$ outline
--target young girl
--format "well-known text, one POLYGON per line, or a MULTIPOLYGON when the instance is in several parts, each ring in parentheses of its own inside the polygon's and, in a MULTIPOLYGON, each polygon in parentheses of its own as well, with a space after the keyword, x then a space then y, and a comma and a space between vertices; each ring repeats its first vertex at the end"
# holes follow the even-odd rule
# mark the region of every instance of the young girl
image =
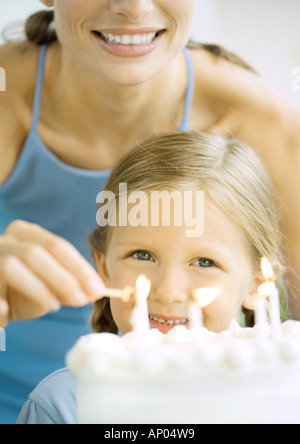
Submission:
MULTIPOLYGON (((170 217, 170 226, 162 226, 163 214, 160 214, 160 226, 150 226, 155 208, 147 208, 148 220, 144 221, 144 226, 134 227, 129 221, 130 207, 127 226, 99 227, 90 237, 101 276, 107 286, 121 288, 127 285, 134 285, 139 275, 144 274, 152 281, 152 289, 149 299, 150 322, 152 328, 158 328, 164 332, 170 328, 166 322, 170 320, 184 322, 188 317, 189 296, 193 290, 202 287, 218 286, 223 289, 221 296, 204 311, 206 327, 214 331, 221 331, 227 328, 232 319, 239 317, 242 304, 253 309, 253 298, 261 279, 261 256, 268 256, 280 281, 284 273, 280 252, 280 239, 276 209, 271 183, 259 158, 248 146, 236 141, 197 132, 171 134, 145 143, 126 156, 112 174, 106 188, 116 196, 116 209, 123 196, 119 195, 120 185, 125 183, 128 196, 134 191, 145 192, 149 196, 144 207, 139 205, 140 213, 154 201, 153 190, 169 191, 170 195, 176 190, 182 193, 183 202, 185 190, 204 190, 204 233, 196 238, 186 236, 190 224, 175 225, 170 217)), ((97 301, 92 319, 95 331, 129 332, 131 328, 130 317, 132 307, 117 299, 97 301)), ((104 211, 108 206, 103 202, 104 211)), ((196 201, 193 206, 195 214, 196 201)), ((176 207, 170 210, 175 213, 176 207)))
MULTIPOLYGON (((279 280, 282 284, 284 269, 281 253, 277 211, 271 184, 262 162, 251 148, 240 142, 198 132, 177 132, 154 139, 139 146, 127 155, 113 171, 106 188, 115 199, 103 199, 99 207, 98 220, 101 225, 90 237, 100 275, 108 287, 123 288, 128 285, 134 286, 139 275, 144 274, 151 280, 152 286, 148 301, 151 328, 157 328, 165 333, 178 324, 189 326, 188 311, 191 293, 194 289, 212 286, 221 287, 220 295, 213 303, 203 310, 205 327, 217 332, 227 329, 232 319, 240 317, 242 306, 252 310, 254 297, 261 280, 260 262, 263 255, 269 258, 279 280), (187 236, 187 230, 191 228, 190 220, 185 217, 182 224, 176 224, 174 214, 179 212, 175 198, 169 201, 170 218, 162 211, 156 214, 158 223, 153 225, 153 191, 168 192, 170 196, 183 196, 181 211, 186 211, 187 204, 204 210, 199 217, 203 218, 203 234, 196 236, 187 236), (204 192, 203 206, 197 206, 195 195, 198 199, 200 190, 204 192), (126 211, 127 223, 120 219, 120 214, 124 209, 124 201, 128 204, 126 211), (120 194, 120 184, 126 185, 127 196, 120 194), (186 202, 187 192, 193 191, 193 198, 186 202), (107 217, 114 208, 118 212, 111 217, 107 217)), ((75 405, 75 377, 66 369, 46 378, 30 396, 20 415, 19 423, 65 423, 76 422, 75 405)), ((97 332, 127 333, 132 329, 130 320, 133 307, 132 302, 105 298, 96 302, 92 318, 93 329, 97 332)))

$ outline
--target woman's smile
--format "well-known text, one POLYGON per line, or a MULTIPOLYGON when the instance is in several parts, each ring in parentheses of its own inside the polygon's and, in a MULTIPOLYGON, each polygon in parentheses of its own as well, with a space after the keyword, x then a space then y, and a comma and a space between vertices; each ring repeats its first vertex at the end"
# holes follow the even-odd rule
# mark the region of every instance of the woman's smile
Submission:
MULTIPOLYGON (((168 67, 171 71, 168 75, 173 78, 176 70, 177 84, 181 79, 183 74, 181 53, 192 33, 194 18, 198 0, 177 0, 173 3, 169 0, 128 2, 116 0, 92 0, 88 2, 76 0, 76 8, 73 0, 57 1, 56 10, 56 32, 64 48, 68 50, 64 55, 70 63, 74 64, 74 58, 81 74, 83 66, 89 72, 109 81, 124 86, 142 85, 161 73, 168 67), (176 64, 176 68, 169 67, 171 61, 176 64)), ((72 67, 72 76, 75 71, 72 67)))
POLYGON ((151 52, 159 45, 165 33, 165 30, 157 29, 148 29, 144 28, 136 31, 128 29, 114 29, 102 31, 93 31, 93 33, 101 47, 111 54, 123 57, 137 57, 149 54, 151 52))

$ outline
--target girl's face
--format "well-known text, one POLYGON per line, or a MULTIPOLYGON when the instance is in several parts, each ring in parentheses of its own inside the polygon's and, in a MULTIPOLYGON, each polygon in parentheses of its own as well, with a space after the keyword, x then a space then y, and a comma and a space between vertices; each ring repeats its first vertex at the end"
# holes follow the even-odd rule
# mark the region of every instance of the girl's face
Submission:
MULTIPOLYGON (((189 39, 192 31, 195 12, 198 0, 54 0, 56 27, 60 42, 67 51, 88 70, 118 84, 131 85, 140 84, 149 80, 163 69, 182 49, 189 39)), ((49 0, 41 0, 44 4, 49 5, 49 0)))
MULTIPOLYGON (((98 256, 98 266, 100 274, 108 287, 123 288, 128 285, 134 286, 138 277, 143 274, 151 280, 152 286, 148 302, 151 328, 157 328, 164 333, 174 327, 153 319, 180 321, 188 328, 190 295, 195 289, 216 286, 220 287, 220 295, 216 300, 203 310, 205 327, 212 331, 219 332, 228 328, 232 319, 239 318, 243 301, 253 299, 259 283, 253 273, 251 259, 243 234, 228 218, 213 208, 209 202, 205 202, 204 233, 201 237, 193 238, 186 237, 187 226, 155 227, 112 227, 106 256, 98 256)), ((111 299, 111 308, 114 319, 120 331, 124 334, 132 330, 130 319, 133 306, 120 300, 111 299)))

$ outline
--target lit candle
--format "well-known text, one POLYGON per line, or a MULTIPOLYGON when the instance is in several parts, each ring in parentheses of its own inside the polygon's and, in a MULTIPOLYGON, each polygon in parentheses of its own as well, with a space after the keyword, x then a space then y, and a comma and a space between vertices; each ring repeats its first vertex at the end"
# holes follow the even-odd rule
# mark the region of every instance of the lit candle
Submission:
POLYGON ((279 292, 275 283, 276 277, 273 270, 271 265, 267 258, 263 257, 261 262, 263 275, 266 281, 265 283, 260 286, 259 291, 260 293, 269 298, 269 310, 271 322, 273 330, 273 335, 276 340, 282 335, 281 322, 280 301, 279 292))
POLYGON ((192 294, 191 300, 189 308, 189 313, 190 327, 195 333, 196 336, 204 325, 203 314, 202 310, 209 305, 219 296, 220 292, 220 288, 216 287, 210 287, 206 288, 196 289, 192 294))
POLYGON ((141 344, 143 337, 148 330, 150 330, 150 326, 148 306, 147 300, 150 293, 151 287, 151 281, 147 279, 143 274, 138 279, 136 283, 135 306, 132 313, 131 320, 133 330, 136 334, 138 344, 141 344))
POLYGON ((267 283, 265 283, 260 286, 258 290, 258 294, 255 303, 255 323, 256 329, 258 333, 258 337, 261 339, 266 339, 267 335, 268 323, 267 302, 268 292, 267 283))

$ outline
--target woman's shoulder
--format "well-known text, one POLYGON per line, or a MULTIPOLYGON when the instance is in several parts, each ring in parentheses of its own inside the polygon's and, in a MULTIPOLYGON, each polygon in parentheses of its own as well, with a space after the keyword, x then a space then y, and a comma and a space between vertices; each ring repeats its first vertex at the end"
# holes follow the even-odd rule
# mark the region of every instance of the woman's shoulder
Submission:
POLYGON ((212 112, 217 120, 213 123, 218 126, 219 122, 222 130, 222 125, 231 133, 243 131, 246 126, 248 126, 250 119, 255 127, 259 126, 264 123, 279 124, 285 126, 292 122, 294 126, 299 118, 299 110, 266 82, 264 78, 255 72, 255 68, 251 70, 204 49, 192 49, 191 52, 195 68, 195 107, 199 109, 204 107, 212 112))
POLYGON ((28 400, 23 407, 18 420, 18 424, 76 424, 76 380, 75 375, 69 369, 65 368, 53 373, 43 380, 33 391, 29 396, 28 400))
POLYGON ((34 97, 38 61, 39 47, 28 42, 11 42, 0 46, 0 66, 5 76, 5 90, 0 92, 0 131, 1 135, 0 146, 0 154, 2 161, 0 167, 0 184, 6 179, 16 162, 21 147, 31 127, 32 115, 32 108, 34 97))
POLYGON ((252 92, 258 88, 265 91, 268 89, 267 85, 255 70, 248 69, 240 64, 232 61, 221 55, 207 50, 203 49, 192 49, 191 52, 195 68, 195 87, 196 97, 200 97, 209 101, 217 101, 221 104, 226 104, 237 105, 248 98, 258 99, 258 95, 254 98, 252 92))
POLYGON ((40 47, 29 42, 11 42, 0 46, 0 66, 5 71, 6 83, 5 91, 0 95, 0 106, 2 110, 4 106, 7 112, 9 107, 14 114, 14 119, 19 125, 26 124, 26 119, 31 118, 32 105, 33 103, 38 65, 38 57, 40 47))
POLYGON ((21 93, 35 86, 36 70, 39 51, 39 46, 27 41, 21 41, 19 42, 9 42, 0 46, 0 65, 6 72, 7 87, 6 90, 9 96, 14 93, 23 94, 21 93))

